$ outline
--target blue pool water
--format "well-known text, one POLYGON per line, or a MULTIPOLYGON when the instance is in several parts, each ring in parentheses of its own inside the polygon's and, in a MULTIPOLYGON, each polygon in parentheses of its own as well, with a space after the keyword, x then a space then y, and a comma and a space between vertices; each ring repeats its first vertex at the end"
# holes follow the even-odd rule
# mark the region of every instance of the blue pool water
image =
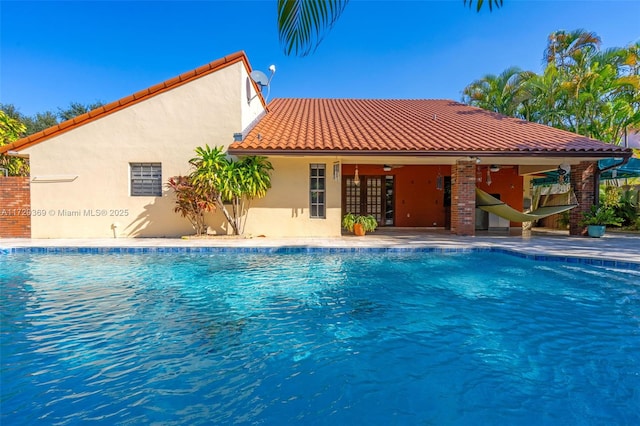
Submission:
POLYGON ((422 424, 453 425, 507 424, 584 425, 640 424, 640 272, 557 262, 538 262, 495 253, 422 253, 260 254, 216 253, 212 254, 13 254, 0 256, 2 317, 1 338, 1 424, 99 424, 422 424))

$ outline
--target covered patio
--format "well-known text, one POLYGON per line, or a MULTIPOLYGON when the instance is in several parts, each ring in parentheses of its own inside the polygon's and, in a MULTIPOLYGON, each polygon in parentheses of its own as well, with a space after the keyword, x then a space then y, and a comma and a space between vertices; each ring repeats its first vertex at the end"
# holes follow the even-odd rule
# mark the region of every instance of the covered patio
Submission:
MULTIPOLYGON (((479 228, 476 209, 476 187, 521 212, 532 207, 531 181, 546 172, 563 171, 562 181, 571 183, 577 206, 570 213, 570 235, 580 235, 583 230, 579 223, 596 200, 598 160, 631 157, 631 149, 605 143, 562 130, 505 116, 448 100, 306 99, 276 99, 269 104, 269 110, 253 128, 228 147, 231 155, 262 155, 274 162, 274 183, 279 173, 308 182, 308 177, 299 175, 304 169, 329 170, 325 187, 311 189, 321 191, 323 215, 317 217, 312 214, 303 231, 310 234, 312 227, 332 230, 339 226, 341 217, 347 213, 373 215, 381 227, 425 227, 446 229, 454 235, 473 236, 479 228)), ((300 206, 309 196, 299 186, 296 193, 288 190, 287 197, 300 206)), ((279 207, 268 198, 278 190, 274 187, 263 203, 265 210, 279 207)), ((504 228, 517 227, 520 223, 508 222, 499 224, 504 228)), ((294 227, 292 220, 283 218, 283 226, 294 227)), ((300 221, 299 209, 294 216, 294 222, 300 221)), ((282 198, 285 194, 274 194, 274 200, 282 198)))

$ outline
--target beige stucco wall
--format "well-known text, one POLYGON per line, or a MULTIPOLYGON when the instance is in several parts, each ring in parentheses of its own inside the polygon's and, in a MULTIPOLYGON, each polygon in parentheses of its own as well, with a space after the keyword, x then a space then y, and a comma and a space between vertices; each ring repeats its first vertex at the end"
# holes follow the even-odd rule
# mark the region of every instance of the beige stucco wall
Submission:
POLYGON ((129 164, 137 162, 158 162, 162 164, 162 179, 165 184, 169 177, 189 172, 188 160, 195 156, 194 149, 198 146, 226 146, 232 142, 234 133, 239 132, 264 111, 259 97, 248 103, 246 69, 242 63, 237 63, 145 100, 36 145, 24 151, 30 156, 32 181, 31 188, 32 209, 39 214, 32 217, 32 238, 100 238, 138 236, 145 237, 178 236, 193 233, 190 224, 173 211, 175 197, 165 188, 162 197, 130 197, 130 177, 129 164))
POLYGON ((272 176, 272 187, 264 198, 253 200, 248 215, 244 234, 255 236, 261 235, 279 237, 283 236, 292 237, 337 236, 341 235, 341 180, 333 178, 333 163, 338 160, 334 157, 268 157, 274 168, 272 176), (310 194, 310 167, 312 163, 326 164, 326 219, 310 218, 309 206, 310 194))

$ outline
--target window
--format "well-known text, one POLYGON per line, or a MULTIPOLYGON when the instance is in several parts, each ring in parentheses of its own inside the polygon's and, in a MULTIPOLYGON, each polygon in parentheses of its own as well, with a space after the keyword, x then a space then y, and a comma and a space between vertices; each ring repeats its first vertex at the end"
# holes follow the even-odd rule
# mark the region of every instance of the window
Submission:
POLYGON ((325 194, 326 164, 310 164, 310 218, 325 218, 325 208, 326 204, 325 199, 325 194))
POLYGON ((162 196, 162 178, 161 163, 130 163, 131 189, 131 196, 162 196))

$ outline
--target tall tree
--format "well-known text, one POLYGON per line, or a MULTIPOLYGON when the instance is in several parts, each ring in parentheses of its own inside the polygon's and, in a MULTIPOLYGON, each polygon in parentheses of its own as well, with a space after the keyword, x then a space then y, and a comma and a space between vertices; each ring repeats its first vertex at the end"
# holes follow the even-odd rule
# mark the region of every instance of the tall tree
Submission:
POLYGON ((487 74, 482 78, 473 82, 464 89, 463 94, 463 101, 477 106, 484 109, 506 115, 516 116, 526 94, 524 90, 524 84, 532 77, 533 73, 527 71, 523 71, 519 68, 515 67, 510 67, 499 75, 487 74))
POLYGON ((561 68, 574 64, 583 56, 587 50, 597 50, 601 44, 601 38, 596 34, 582 29, 578 29, 569 32, 561 30, 551 33, 548 38, 548 42, 544 54, 546 62, 549 64, 553 63, 556 67, 561 68))
POLYGON ((98 108, 104 105, 104 103, 100 101, 95 102, 90 104, 85 105, 77 102, 71 102, 66 109, 58 108, 58 114, 57 114, 61 121, 69 120, 93 110, 98 108))
POLYGON ((546 66, 541 76, 534 73, 517 73, 511 67, 499 76, 489 75, 468 85, 463 92, 463 101, 476 106, 567 130, 607 142, 619 144, 626 129, 640 127, 640 74, 639 43, 623 48, 616 48, 600 51, 601 39, 595 34, 581 29, 569 32, 558 31, 551 34, 545 52, 546 66), (510 96, 517 82, 517 96, 510 96))
MULTIPOLYGON (((0 110, 0 146, 3 146, 15 141, 24 135, 26 129, 25 125, 18 120, 11 117, 2 110, 0 110)), ((0 153, 0 168, 10 176, 29 176, 29 165, 27 159, 0 153)))
MULTIPOLYGON (((305 56, 315 51, 325 36, 333 27, 344 11, 350 0, 277 0, 277 22, 280 41, 286 55, 294 54, 298 56, 305 56)), ((490 9, 502 7, 503 0, 475 0, 476 8, 478 12, 487 4, 490 9)), ((472 7, 474 0, 463 0, 463 4, 472 7)))
POLYGON ((531 121, 555 127, 561 127, 565 119, 566 92, 562 87, 562 83, 558 76, 558 71, 554 64, 549 64, 541 75, 533 73, 523 84, 522 90, 523 96, 519 117, 531 121))
POLYGON ((26 136, 36 133, 58 124, 62 121, 70 120, 77 116, 85 113, 104 105, 100 100, 93 103, 85 105, 77 102, 71 102, 67 108, 58 108, 58 112, 46 111, 37 113, 32 116, 27 116, 23 114, 12 104, 0 104, 0 109, 4 111, 9 116, 23 123, 26 127, 26 136))

